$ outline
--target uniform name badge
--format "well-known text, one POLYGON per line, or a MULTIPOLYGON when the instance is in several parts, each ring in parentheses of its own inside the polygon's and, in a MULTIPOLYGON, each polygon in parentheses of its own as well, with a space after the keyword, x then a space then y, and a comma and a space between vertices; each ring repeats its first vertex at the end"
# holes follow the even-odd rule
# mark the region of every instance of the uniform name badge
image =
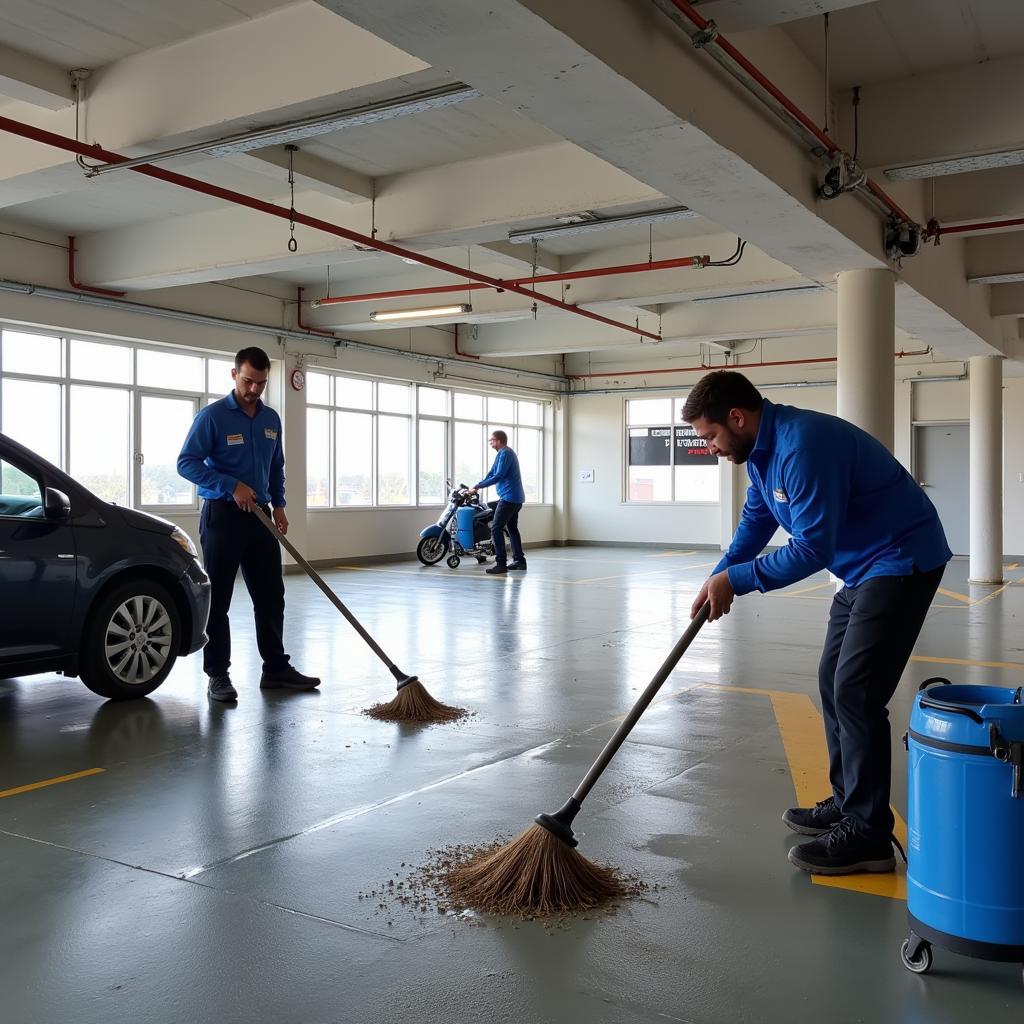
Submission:
POLYGON ((226 439, 229 446, 234 445, 240 445, 244 444, 244 436, 240 433, 235 434, 229 434, 226 439))

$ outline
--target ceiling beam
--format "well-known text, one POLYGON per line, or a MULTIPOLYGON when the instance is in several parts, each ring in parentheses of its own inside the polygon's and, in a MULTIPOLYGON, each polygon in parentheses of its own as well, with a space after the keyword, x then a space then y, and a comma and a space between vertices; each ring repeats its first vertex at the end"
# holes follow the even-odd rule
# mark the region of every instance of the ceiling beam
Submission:
POLYGON ((874 0, 703 0, 698 7, 699 13, 707 19, 713 20, 725 32, 740 32, 777 25, 800 19, 863 5, 874 0))
MULTIPOLYGON (((348 203, 361 202, 374 198, 374 181, 370 176, 356 172, 303 150, 300 143, 299 148, 291 154, 297 190, 318 192, 348 203)), ((256 151, 230 155, 221 159, 247 170, 270 177, 280 182, 286 182, 289 165, 289 151, 282 145, 256 151)))
POLYGON ((74 92, 68 70, 42 59, 22 52, 0 43, 0 94, 22 102, 54 111, 69 107, 74 102, 74 92))

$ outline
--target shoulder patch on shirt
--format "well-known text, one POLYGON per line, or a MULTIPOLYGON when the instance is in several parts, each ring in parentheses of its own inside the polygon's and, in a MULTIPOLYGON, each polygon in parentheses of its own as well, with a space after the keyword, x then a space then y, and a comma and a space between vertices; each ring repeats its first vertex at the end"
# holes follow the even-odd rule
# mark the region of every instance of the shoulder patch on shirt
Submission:
POLYGON ((235 434, 227 434, 226 440, 228 445, 239 445, 244 444, 244 436, 240 432, 235 434))
POLYGON ((272 440, 276 440, 278 436, 278 431, 272 428, 266 427, 268 428, 264 428, 264 433, 266 438, 272 440))
POLYGON ((773 491, 773 495, 776 501, 783 503, 788 503, 789 499, 787 494, 784 489, 780 487, 776 487, 773 491))

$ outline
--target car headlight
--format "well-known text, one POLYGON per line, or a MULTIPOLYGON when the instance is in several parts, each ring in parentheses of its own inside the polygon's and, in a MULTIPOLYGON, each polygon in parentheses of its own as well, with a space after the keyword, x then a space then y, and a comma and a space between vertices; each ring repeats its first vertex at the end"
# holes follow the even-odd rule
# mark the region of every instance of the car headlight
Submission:
POLYGON ((198 558, 198 552, 191 538, 183 530, 178 527, 174 527, 171 535, 173 540, 177 543, 193 558, 198 558))

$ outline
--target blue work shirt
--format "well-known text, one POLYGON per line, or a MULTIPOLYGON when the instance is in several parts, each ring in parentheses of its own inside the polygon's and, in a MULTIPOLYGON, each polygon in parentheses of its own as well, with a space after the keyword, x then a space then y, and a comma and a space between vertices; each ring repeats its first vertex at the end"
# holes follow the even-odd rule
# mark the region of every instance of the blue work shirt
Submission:
POLYGON ((251 487, 260 503, 280 508, 285 506, 285 485, 281 422, 277 412, 258 401, 256 414, 252 418, 240 408, 233 392, 203 409, 195 417, 177 461, 178 474, 197 485, 200 497, 211 500, 232 499, 236 484, 241 481, 251 487))
POLYGON ((926 572, 944 565, 952 557, 935 507, 905 469, 879 441, 860 428, 837 417, 764 401, 755 445, 747 462, 751 482, 736 535, 714 572, 726 568, 735 594, 781 589, 826 568, 852 587, 870 578, 911 574, 916 569, 926 572), (779 525, 792 536, 786 546, 757 558, 779 525))
POLYGON ((475 485, 478 490, 495 484, 498 497, 501 500, 521 504, 525 504, 525 492, 522 482, 518 458, 511 448, 506 446, 499 450, 487 477, 475 485))

